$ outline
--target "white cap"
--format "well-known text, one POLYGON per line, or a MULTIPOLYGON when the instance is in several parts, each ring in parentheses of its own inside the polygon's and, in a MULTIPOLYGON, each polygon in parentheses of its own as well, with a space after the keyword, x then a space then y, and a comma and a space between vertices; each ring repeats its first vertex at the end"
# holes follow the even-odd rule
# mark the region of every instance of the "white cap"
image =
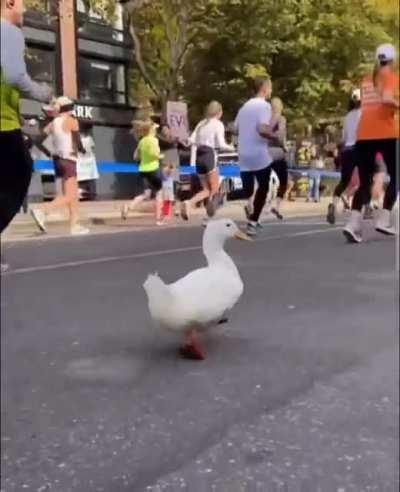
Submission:
POLYGON ((351 94, 351 98, 356 101, 360 101, 361 99, 361 90, 357 88, 358 89, 354 89, 351 94))
POLYGON ((395 47, 391 44, 390 43, 386 43, 379 46, 376 51, 376 59, 382 61, 392 61, 396 59, 396 51, 395 47))
POLYGON ((56 99, 55 106, 59 111, 61 107, 72 105, 75 103, 71 99, 65 96, 61 96, 56 99))

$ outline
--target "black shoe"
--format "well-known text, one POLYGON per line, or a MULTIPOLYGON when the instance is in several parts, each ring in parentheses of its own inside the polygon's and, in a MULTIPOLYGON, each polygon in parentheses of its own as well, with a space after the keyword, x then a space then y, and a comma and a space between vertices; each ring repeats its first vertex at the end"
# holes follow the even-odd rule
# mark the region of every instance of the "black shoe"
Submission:
POLYGON ((258 231, 259 228, 258 228, 257 224, 255 224, 251 222, 250 221, 247 225, 247 229, 246 231, 248 236, 253 237, 257 235, 258 231))
POLYGON ((334 225, 336 222, 335 211, 335 207, 333 203, 329 204, 328 206, 327 221, 329 224, 334 225))
POLYGON ((283 217, 281 213, 280 215, 280 213, 276 208, 272 208, 271 211, 271 213, 275 215, 279 220, 283 220, 283 217))

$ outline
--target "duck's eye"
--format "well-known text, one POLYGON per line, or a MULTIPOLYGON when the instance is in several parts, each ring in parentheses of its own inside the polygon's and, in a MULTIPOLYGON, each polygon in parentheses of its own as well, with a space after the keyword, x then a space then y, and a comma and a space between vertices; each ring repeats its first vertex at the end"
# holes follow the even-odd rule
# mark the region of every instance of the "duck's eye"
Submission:
POLYGON ((227 222, 226 227, 231 227, 231 225, 232 224, 228 223, 227 222))

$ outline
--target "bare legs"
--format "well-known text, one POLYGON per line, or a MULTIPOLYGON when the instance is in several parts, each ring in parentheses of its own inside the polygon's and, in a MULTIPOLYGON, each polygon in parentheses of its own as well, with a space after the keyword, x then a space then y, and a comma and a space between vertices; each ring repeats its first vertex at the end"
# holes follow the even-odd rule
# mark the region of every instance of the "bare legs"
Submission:
POLYGON ((199 175, 202 190, 200 191, 189 200, 182 203, 181 213, 183 220, 188 220, 189 213, 190 209, 195 207, 199 203, 205 200, 208 200, 206 207, 208 217, 212 217, 215 213, 215 208, 214 199, 217 195, 219 191, 219 173, 217 167, 209 173, 205 175, 199 175))
POLYGON ((39 210, 45 214, 47 214, 52 211, 60 208, 67 207, 69 212, 69 222, 71 229, 77 226, 79 217, 78 215, 79 199, 78 185, 76 177, 70 177, 63 180, 63 194, 56 197, 55 199, 48 203, 43 204, 37 207, 37 210, 39 210))

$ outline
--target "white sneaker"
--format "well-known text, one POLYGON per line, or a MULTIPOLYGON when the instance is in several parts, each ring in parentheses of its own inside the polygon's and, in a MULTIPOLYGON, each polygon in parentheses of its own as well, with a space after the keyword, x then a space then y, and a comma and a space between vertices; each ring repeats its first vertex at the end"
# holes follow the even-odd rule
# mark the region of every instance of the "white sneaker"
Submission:
POLYGON ((381 209, 378 213, 376 222, 375 223, 375 230, 383 234, 393 236, 396 234, 395 226, 391 225, 392 220, 391 219, 391 213, 390 211, 385 209, 381 209))
POLYGON ((9 267, 8 264, 1 263, 0 266, 0 270, 1 274, 2 274, 8 271, 9 267))
POLYGON ((76 225, 72 227, 70 231, 70 234, 74 236, 79 235, 85 235, 90 233, 90 230, 80 225, 76 225))
POLYGON ((206 228, 208 224, 209 220, 208 218, 203 218, 202 223, 202 227, 206 228))
POLYGON ((361 225, 362 217, 361 212, 356 210, 352 210, 350 218, 343 230, 343 233, 347 239, 351 243, 362 243, 361 225))
POLYGON ((30 213, 36 224, 42 233, 43 232, 47 232, 46 230, 45 223, 46 217, 45 213, 41 210, 37 209, 30 209, 30 213))

